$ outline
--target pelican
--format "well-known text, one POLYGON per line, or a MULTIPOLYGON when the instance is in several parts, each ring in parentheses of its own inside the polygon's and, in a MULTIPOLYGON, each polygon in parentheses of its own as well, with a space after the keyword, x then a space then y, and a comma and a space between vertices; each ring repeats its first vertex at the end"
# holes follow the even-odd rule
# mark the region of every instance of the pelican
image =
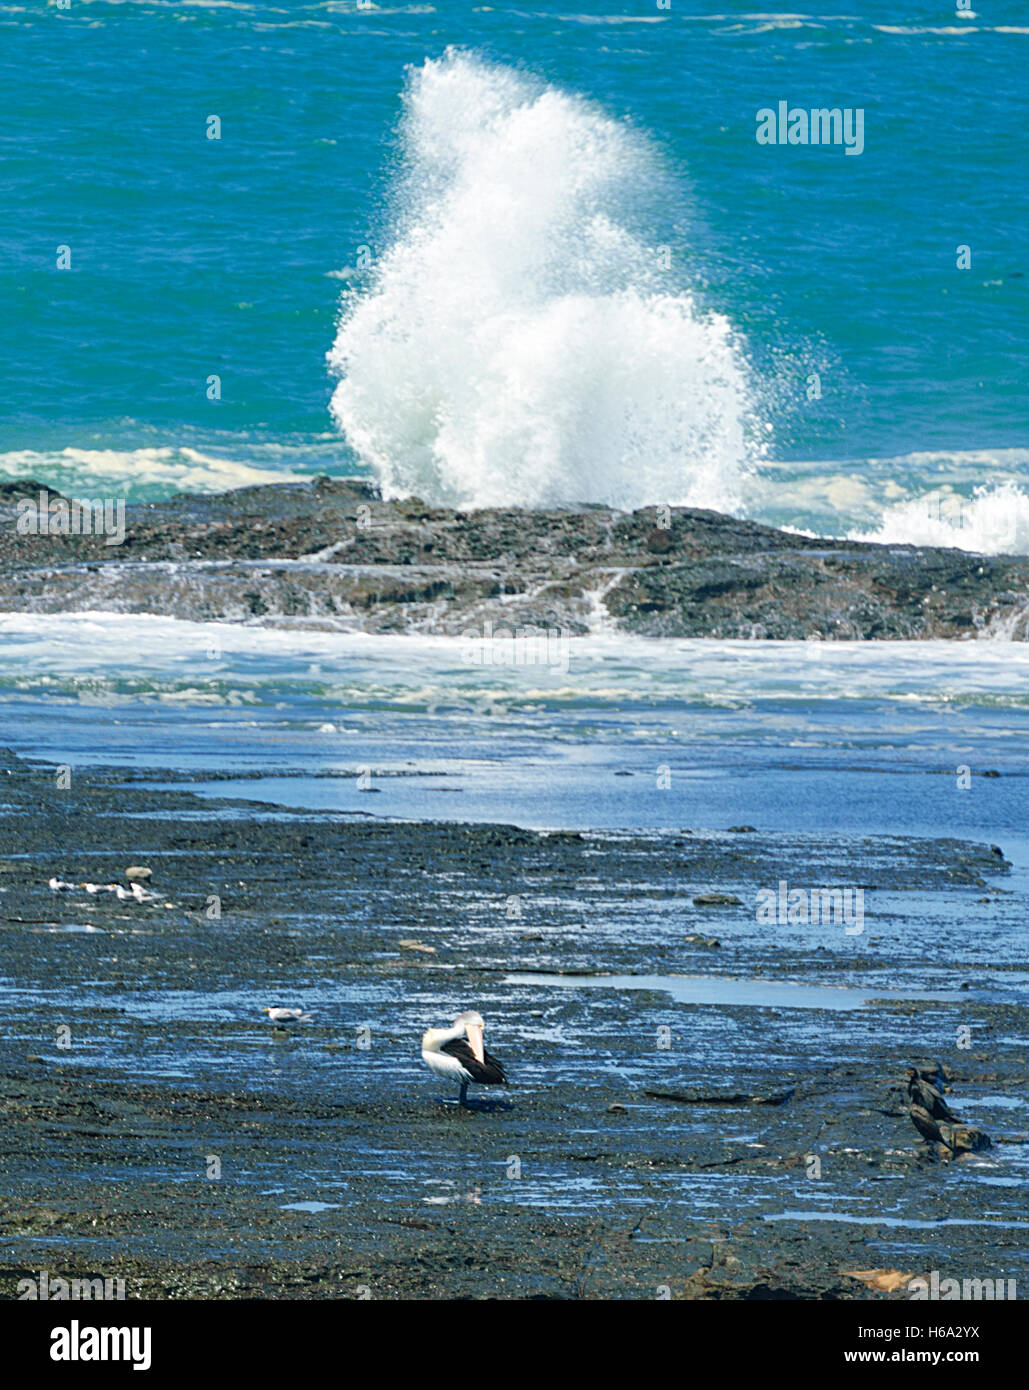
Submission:
POLYGON ((430 1028, 423 1035, 421 1049, 422 1059, 434 1074, 460 1083, 459 1105, 468 1107, 467 1088, 470 1082, 486 1085, 505 1085, 507 1081, 503 1064, 486 1051, 483 1044, 484 1021, 476 1011, 466 1011, 455 1018, 452 1028, 430 1028))
POLYGON ((313 1015, 298 1008, 271 1007, 262 1009, 277 1029, 285 1028, 301 1022, 311 1021, 313 1015))

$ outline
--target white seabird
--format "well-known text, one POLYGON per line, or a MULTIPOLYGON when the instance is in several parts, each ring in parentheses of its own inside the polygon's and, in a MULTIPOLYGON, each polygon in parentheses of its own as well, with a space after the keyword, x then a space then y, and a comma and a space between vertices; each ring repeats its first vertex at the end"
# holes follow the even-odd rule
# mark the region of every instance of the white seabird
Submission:
POLYGON ((310 1021, 314 1015, 299 1008, 285 1008, 276 1006, 262 1009, 262 1012, 266 1013, 273 1024, 278 1028, 288 1027, 300 1022, 310 1021))

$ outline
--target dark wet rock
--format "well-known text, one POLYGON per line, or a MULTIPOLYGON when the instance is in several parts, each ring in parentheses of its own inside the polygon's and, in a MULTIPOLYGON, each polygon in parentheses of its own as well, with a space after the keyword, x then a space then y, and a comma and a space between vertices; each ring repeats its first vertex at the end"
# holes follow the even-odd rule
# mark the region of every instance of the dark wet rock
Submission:
POLYGON ((753 1098, 749 1093, 737 1093, 726 1095, 705 1095, 692 1092, 675 1092, 646 1089, 643 1093, 650 1098, 682 1104, 738 1106, 749 1104, 753 1098))
POLYGON ((650 1098, 669 1101, 677 1103, 704 1106, 724 1106, 733 1107, 747 1105, 779 1106, 785 1104, 793 1098, 796 1088, 791 1087, 784 1091, 765 1095, 740 1092, 722 1095, 702 1094, 690 1091, 682 1092, 669 1092, 646 1089, 643 1093, 650 1098))
POLYGON ((742 906, 742 900, 733 894, 721 893, 716 892, 699 895, 693 898, 694 905, 700 907, 719 907, 742 906))
POLYGON ((941 1123, 940 1128, 943 1140, 954 1154, 978 1152, 993 1147, 990 1138, 984 1131, 975 1127, 961 1124, 955 1125, 941 1123))
POLYGON ((787 1090, 766 1095, 757 1095, 753 1097, 753 1103, 757 1105, 778 1106, 783 1105, 792 1100, 796 1092, 796 1087, 790 1087, 787 1090))
POLYGON ((62 494, 53 489, 32 479, 0 481, 0 507, 6 507, 24 498, 29 498, 37 503, 41 493, 46 493, 53 498, 61 498, 62 494))
POLYGON ((627 631, 654 636, 774 639, 962 639, 1002 632, 1024 641, 1029 635, 1029 557, 985 556, 955 550, 804 537, 709 511, 675 507, 667 527, 659 527, 656 507, 628 514, 600 506, 541 511, 490 508, 464 513, 410 499, 385 503, 364 480, 319 478, 310 482, 252 487, 214 496, 179 496, 164 502, 130 505, 123 544, 108 546, 104 536, 30 536, 15 530, 16 503, 41 491, 31 482, 0 486, 0 611, 173 612, 181 618, 457 634, 485 626, 558 628, 568 634, 587 631, 599 612, 627 631))

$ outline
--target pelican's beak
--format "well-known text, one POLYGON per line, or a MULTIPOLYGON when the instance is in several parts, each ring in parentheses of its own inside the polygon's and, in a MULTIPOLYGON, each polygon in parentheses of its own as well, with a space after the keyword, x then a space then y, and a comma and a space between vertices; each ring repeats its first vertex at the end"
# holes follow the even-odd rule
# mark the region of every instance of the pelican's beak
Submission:
POLYGON ((480 1064, 484 1063, 483 1033, 481 1026, 469 1023, 466 1027, 466 1034, 473 1053, 476 1059, 480 1064))

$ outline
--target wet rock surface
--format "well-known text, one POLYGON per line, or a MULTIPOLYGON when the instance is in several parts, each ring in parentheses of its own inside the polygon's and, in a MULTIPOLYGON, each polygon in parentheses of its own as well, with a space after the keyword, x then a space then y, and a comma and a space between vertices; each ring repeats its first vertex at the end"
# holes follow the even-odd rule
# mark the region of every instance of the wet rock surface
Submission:
POLYGON ((0 1295, 36 1274, 125 1278, 127 1297, 369 1297, 786 1299, 901 1298, 846 1271, 1029 1279, 1024 1195, 1029 1166, 1025 1009, 1005 999, 1024 964, 997 958, 994 934, 1008 867, 986 844, 900 837, 539 833, 498 825, 417 824, 305 813, 136 785, 131 771, 74 772, 70 788, 57 789, 53 767, 0 756, 0 917, 5 967, 0 1109, 5 1130, 0 1295), (743 905, 719 909, 719 976, 862 988, 869 1002, 860 1008, 678 1003, 662 988, 577 987, 577 972, 702 975, 716 967, 695 929, 711 919, 692 899, 710 890, 732 893, 743 905), (485 1014, 488 1045, 509 1068, 511 1109, 461 1111, 436 1099, 442 1088, 418 1060, 420 1031, 471 1005, 485 1014), (869 933, 855 941, 829 929, 802 939, 755 926, 754 890, 803 864, 824 883, 845 871, 865 886, 869 933), (945 1158, 910 1123, 907 1075, 926 1055, 949 1105, 990 1132, 993 1148, 945 1158), (80 887, 118 881, 137 864, 153 870, 142 901, 80 887), (278 1004, 309 1009, 314 1018, 282 1039, 259 1012, 278 1004), (998 897, 978 906, 987 879, 998 897), (52 874, 74 888, 52 892, 52 874))
POLYGON ((368 482, 322 478, 310 482, 256 487, 214 496, 186 496, 128 507, 125 540, 114 546, 105 535, 19 534, 19 502, 40 497, 40 485, 31 481, 0 487, 0 611, 62 612, 89 609, 133 613, 169 613, 182 618, 454 634, 486 624, 558 628, 575 635, 605 623, 646 636, 776 639, 965 639, 1000 633, 1023 640, 1029 637, 1029 559, 914 546, 886 546, 800 536, 704 510, 648 508, 629 514, 598 506, 547 511, 492 509, 463 512, 409 500, 384 503, 368 482))

